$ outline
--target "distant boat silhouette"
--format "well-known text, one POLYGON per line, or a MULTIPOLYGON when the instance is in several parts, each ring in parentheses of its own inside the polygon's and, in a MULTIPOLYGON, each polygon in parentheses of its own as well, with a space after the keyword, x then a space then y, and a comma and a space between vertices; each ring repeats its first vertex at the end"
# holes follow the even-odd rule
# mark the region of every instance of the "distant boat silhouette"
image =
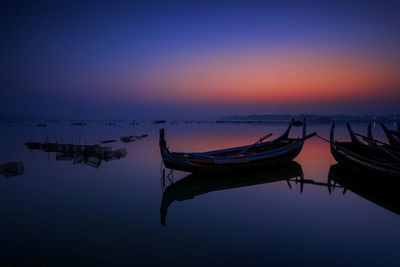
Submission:
POLYGON ((18 176, 23 174, 25 169, 22 161, 18 161, 20 162, 8 162, 0 165, 0 174, 6 177, 18 176))
POLYGON ((144 134, 140 135, 136 135, 138 136, 133 135, 127 136, 123 136, 120 138, 121 142, 126 143, 130 143, 136 141, 134 140, 138 140, 144 138, 148 136, 148 134, 144 134))

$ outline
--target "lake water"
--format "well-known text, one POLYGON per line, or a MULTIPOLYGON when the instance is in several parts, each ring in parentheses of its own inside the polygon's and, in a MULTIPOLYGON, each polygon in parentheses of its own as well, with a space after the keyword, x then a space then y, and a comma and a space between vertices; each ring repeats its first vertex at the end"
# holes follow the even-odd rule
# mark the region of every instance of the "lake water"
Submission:
MULTIPOLYGON (((167 177, 162 180, 162 167, 158 144, 158 129, 165 127, 167 143, 171 151, 201 151, 249 144, 270 132, 276 137, 286 129, 288 123, 253 124, 169 123, 157 125, 146 121, 133 126, 121 121, 110 127, 101 122, 90 122, 85 126, 73 126, 69 122, 49 123, 47 127, 31 127, 26 123, 0 123, 1 148, 0 164, 10 161, 22 161, 25 167, 23 175, 8 177, 0 176, 0 264, 61 266, 107 265, 111 266, 130 265, 144 266, 159 265, 198 266, 292 265, 346 266, 351 265, 400 266, 400 216, 385 204, 380 205, 350 190, 345 190, 338 184, 330 193, 327 186, 330 166, 336 163, 330 153, 329 144, 315 137, 307 141, 301 153, 295 160, 299 165, 292 165, 280 170, 253 175, 234 177, 230 180, 225 177, 215 181, 205 178, 185 178, 189 173, 165 171, 167 177), (107 139, 115 139, 119 142, 106 144, 114 149, 126 148, 126 157, 103 162, 96 168, 82 162, 74 164, 72 160, 56 160, 57 153, 29 149, 23 144, 30 140, 40 142, 55 142, 56 138, 59 143, 94 144, 107 139), (149 136, 130 143, 121 143, 120 136, 149 134, 149 136), (302 172, 305 183, 298 182, 302 172)), ((328 138, 330 124, 310 124, 308 129, 328 138)), ((337 139, 349 140, 345 125, 337 125, 337 139)), ((366 134, 367 124, 352 124, 354 131, 366 134)), ((372 129, 376 138, 384 140, 382 130, 377 126, 372 129)), ((290 136, 300 136, 302 127, 295 127, 290 136)))

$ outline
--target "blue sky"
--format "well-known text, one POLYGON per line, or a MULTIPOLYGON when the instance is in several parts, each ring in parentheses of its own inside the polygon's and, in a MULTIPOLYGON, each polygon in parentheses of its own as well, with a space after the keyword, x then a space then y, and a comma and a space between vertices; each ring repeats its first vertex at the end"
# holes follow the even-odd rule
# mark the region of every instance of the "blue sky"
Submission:
MULTIPOLYGON (((259 1, 140 1, 88 1, 30 1, 24 2, 8 1, 2 10, 1 79, 1 112, 3 117, 43 116, 96 118, 119 117, 123 116, 156 118, 168 114, 172 117, 210 117, 229 114, 268 113, 340 113, 345 112, 358 114, 371 113, 398 113, 397 103, 400 98, 399 81, 395 76, 399 66, 400 39, 398 14, 399 2, 379 1, 281 1, 277 2, 259 1), (251 55, 254 62, 246 61, 248 69, 256 71, 266 66, 255 60, 273 54, 276 65, 288 63, 278 61, 288 54, 292 54, 299 70, 314 63, 315 67, 333 57, 342 59, 327 64, 324 76, 332 67, 332 73, 342 66, 369 66, 358 71, 366 74, 359 79, 368 78, 368 71, 380 74, 368 81, 347 85, 344 80, 342 91, 351 90, 353 95, 341 98, 334 94, 335 85, 303 90, 311 99, 317 90, 326 90, 321 99, 295 101, 284 101, 285 95, 269 98, 267 93, 257 96, 260 88, 273 92, 280 83, 269 83, 262 78, 250 75, 248 79, 260 79, 260 84, 237 88, 233 86, 239 82, 234 77, 247 71, 240 64, 251 55), (223 96, 212 98, 212 92, 225 85, 225 77, 229 86, 220 95, 230 95, 230 90, 237 95, 236 101, 228 101, 223 96), (230 67, 223 64, 228 56, 238 68, 221 73, 217 83, 212 75, 230 67), (389 82, 375 85, 373 89, 366 87, 375 80, 389 82), (214 69, 201 69, 205 62, 214 69), (192 70, 189 76, 185 76, 185 68, 192 70), (246 91, 253 97, 246 99, 246 91), (307 56, 314 60, 308 61, 307 56)), ((281 72, 274 75, 296 79, 295 70, 282 68, 281 72)), ((300 79, 307 87, 314 78, 311 73, 300 79)), ((287 81, 281 80, 290 99, 290 89, 298 93, 299 87, 287 88, 287 81)), ((338 79, 345 79, 346 75, 338 75, 338 79)))

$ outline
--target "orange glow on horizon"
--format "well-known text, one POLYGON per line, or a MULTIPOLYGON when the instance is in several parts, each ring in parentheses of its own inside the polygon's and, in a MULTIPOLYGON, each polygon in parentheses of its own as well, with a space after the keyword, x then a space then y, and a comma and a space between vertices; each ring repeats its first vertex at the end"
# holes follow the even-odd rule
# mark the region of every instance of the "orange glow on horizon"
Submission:
POLYGON ((219 56, 200 58, 178 62, 160 69, 157 76, 146 82, 149 88, 163 88, 158 94, 171 101, 175 100, 194 102, 208 101, 213 102, 248 102, 275 101, 288 103, 298 101, 308 102, 328 100, 353 99, 377 96, 388 96, 397 92, 400 84, 400 78, 398 74, 399 61, 364 55, 323 53, 319 52, 265 53, 257 52, 253 53, 231 53, 219 56))

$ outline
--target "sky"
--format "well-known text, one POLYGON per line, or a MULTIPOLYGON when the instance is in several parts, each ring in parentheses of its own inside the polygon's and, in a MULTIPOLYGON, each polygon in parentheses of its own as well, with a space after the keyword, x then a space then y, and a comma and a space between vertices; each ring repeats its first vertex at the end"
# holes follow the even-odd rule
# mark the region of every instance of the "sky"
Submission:
POLYGON ((308 113, 321 114, 400 114, 400 21, 398 17, 399 1, 163 1, 5 1, 0 11, 1 32, 0 57, 0 109, 2 118, 21 118, 40 117, 96 119, 120 118, 133 119, 183 119, 212 118, 233 114, 308 113))

